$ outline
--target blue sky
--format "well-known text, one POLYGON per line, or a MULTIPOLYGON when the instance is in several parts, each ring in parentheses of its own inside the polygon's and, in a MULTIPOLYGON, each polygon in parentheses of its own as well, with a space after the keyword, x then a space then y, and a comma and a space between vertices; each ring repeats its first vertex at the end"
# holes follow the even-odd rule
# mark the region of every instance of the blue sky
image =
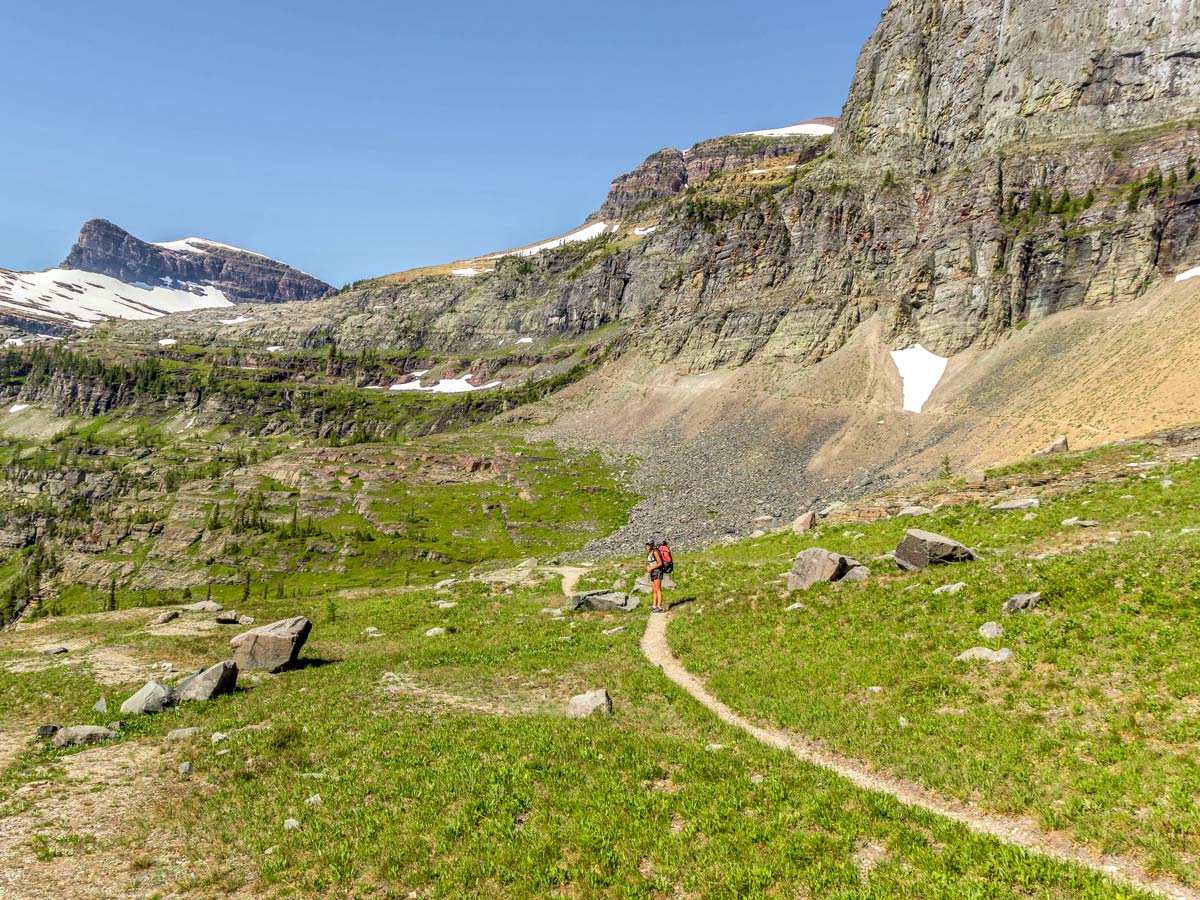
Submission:
POLYGON ((759 3, 748 9, 728 2, 431 2, 289 2, 119 3, 10 3, 5 10, 5 72, 0 88, 7 129, 0 150, 4 202, 0 207, 0 268, 40 270, 61 261, 85 219, 105 217, 149 241, 200 235, 275 256, 335 283, 531 243, 572 228, 601 203, 610 180, 662 146, 686 147, 707 137, 839 114, 860 48, 878 21, 885 0, 759 3))

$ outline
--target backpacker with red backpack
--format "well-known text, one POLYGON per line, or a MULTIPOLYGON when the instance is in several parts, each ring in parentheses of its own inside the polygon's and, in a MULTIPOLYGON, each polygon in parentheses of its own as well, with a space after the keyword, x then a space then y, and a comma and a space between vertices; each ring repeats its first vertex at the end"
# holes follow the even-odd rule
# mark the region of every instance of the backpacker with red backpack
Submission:
POLYGON ((657 544, 656 550, 663 574, 666 575, 673 573, 673 559, 671 551, 666 541, 662 541, 657 544))

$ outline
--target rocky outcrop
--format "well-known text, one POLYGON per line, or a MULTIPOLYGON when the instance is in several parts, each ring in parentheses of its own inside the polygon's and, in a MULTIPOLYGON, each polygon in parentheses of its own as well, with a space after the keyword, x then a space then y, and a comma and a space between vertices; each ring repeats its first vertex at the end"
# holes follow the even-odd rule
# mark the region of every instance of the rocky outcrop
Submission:
POLYGON ((105 274, 129 283, 139 282, 154 285, 178 282, 211 284, 233 302, 270 303, 316 299, 334 293, 334 288, 320 280, 267 257, 223 245, 196 240, 192 250, 169 249, 140 240, 107 220, 97 219, 85 223, 76 242, 61 267, 105 274))
POLYGON ((278 672, 294 664, 311 631, 312 623, 307 617, 298 616, 278 621, 240 634, 231 640, 236 670, 278 672))

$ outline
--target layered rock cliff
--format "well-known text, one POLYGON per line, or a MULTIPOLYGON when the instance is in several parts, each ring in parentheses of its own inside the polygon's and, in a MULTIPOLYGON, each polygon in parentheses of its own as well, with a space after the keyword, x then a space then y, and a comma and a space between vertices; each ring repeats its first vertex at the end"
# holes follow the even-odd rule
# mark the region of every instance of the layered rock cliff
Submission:
POLYGON ((197 238, 172 242, 167 246, 145 242, 106 220, 96 219, 85 223, 75 244, 62 264, 63 269, 88 271, 111 276, 125 282, 162 283, 180 282, 209 284, 218 289, 232 302, 271 303, 313 299, 333 294, 333 286, 276 260, 252 252, 197 238))

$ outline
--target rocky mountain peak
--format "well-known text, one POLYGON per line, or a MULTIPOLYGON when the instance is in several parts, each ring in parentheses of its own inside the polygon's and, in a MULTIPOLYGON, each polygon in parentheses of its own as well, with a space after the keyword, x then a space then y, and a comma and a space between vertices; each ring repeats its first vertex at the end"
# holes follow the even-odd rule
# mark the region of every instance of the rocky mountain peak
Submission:
POLYGON ((1081 0, 1072 4, 1049 0, 891 0, 876 31, 863 48, 835 142, 835 149, 907 157, 929 172, 1017 142, 1158 125, 1200 116, 1200 3, 1195 0, 1081 0))
POLYGON ((111 222, 103 219, 94 219, 84 223, 77 241, 62 264, 61 269, 87 271, 109 276, 128 283, 167 284, 178 282, 211 284, 233 302, 278 302, 315 299, 335 292, 331 285, 276 260, 248 251, 200 238, 156 244, 143 241, 111 222))

